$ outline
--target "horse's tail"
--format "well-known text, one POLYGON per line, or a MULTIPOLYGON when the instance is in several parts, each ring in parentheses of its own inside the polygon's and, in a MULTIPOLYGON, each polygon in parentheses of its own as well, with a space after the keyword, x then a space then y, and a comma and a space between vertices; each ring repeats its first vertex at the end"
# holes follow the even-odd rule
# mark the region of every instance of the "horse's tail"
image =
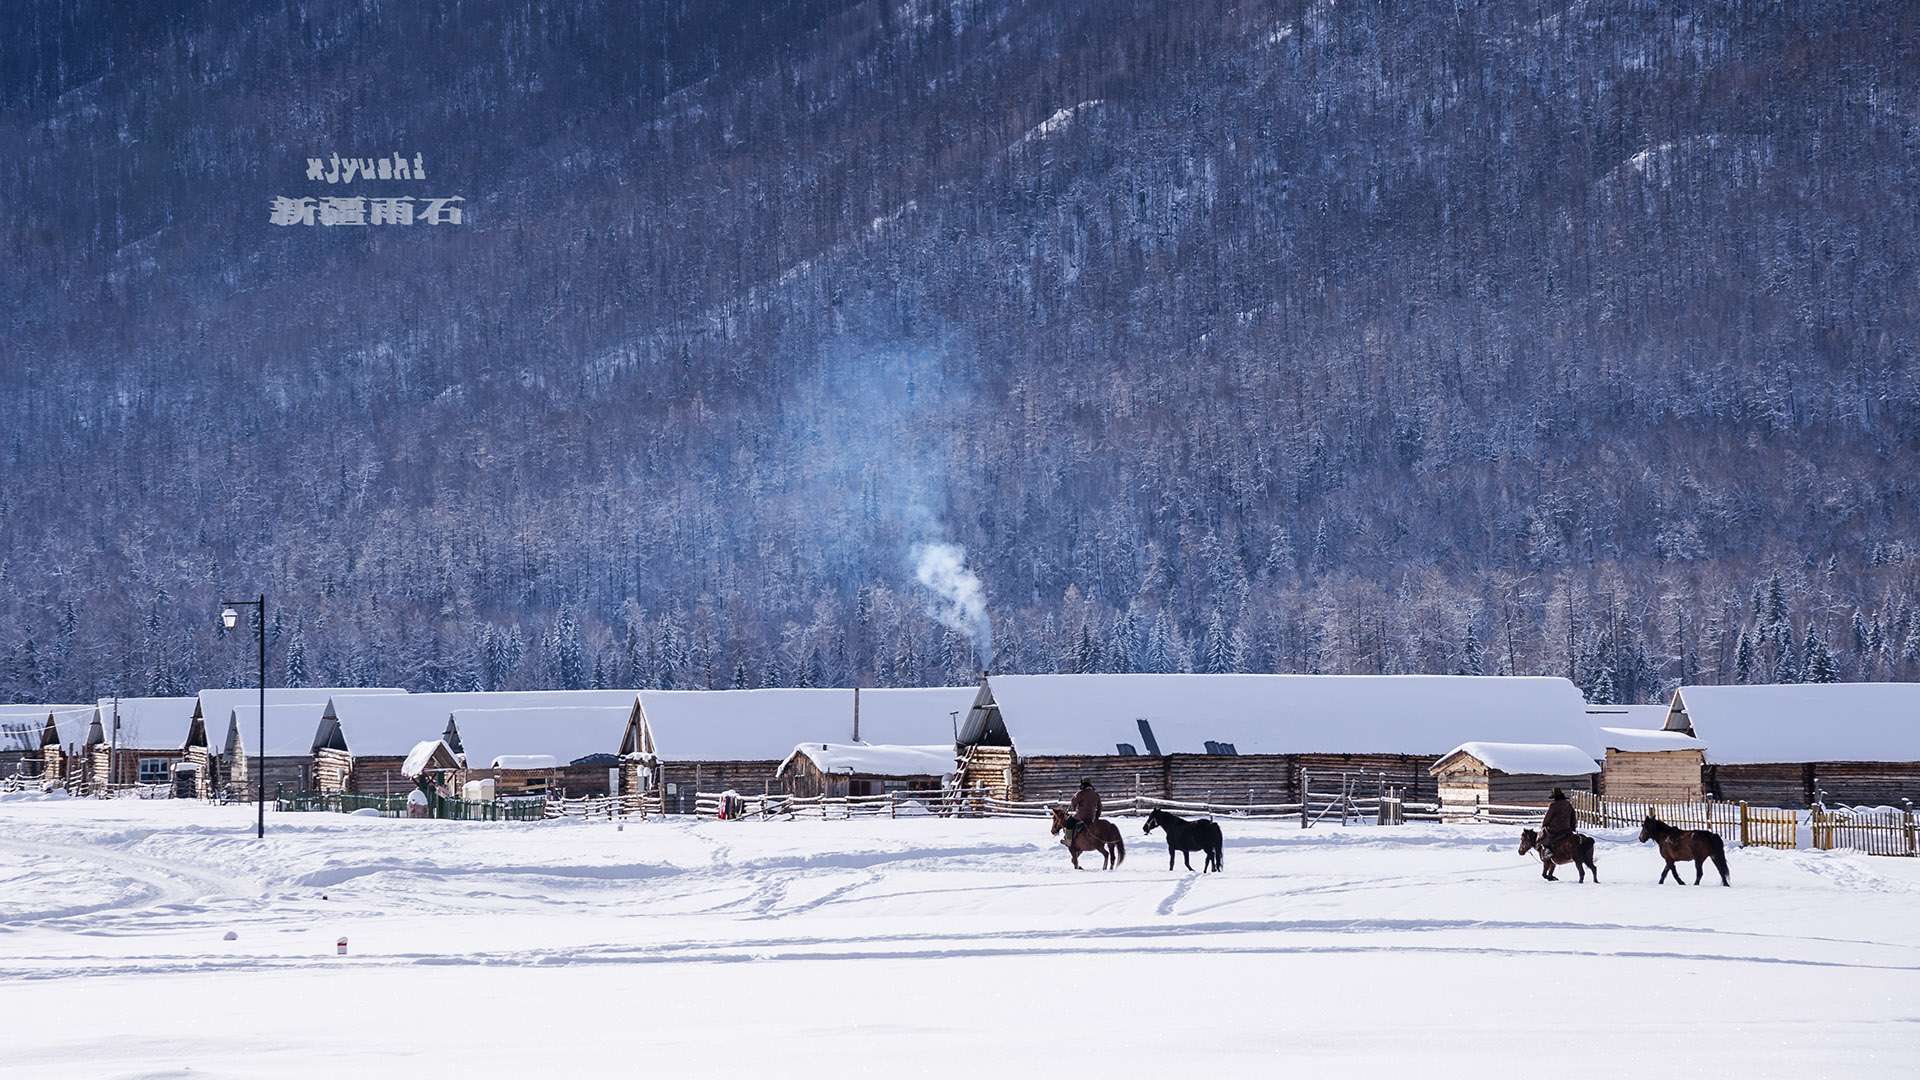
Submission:
POLYGON ((1709 850, 1709 855, 1717 871, 1722 877, 1724 883, 1730 883, 1730 877, 1728 865, 1725 854, 1725 841, 1716 833, 1709 833, 1712 838, 1709 850))
POLYGON ((1119 830, 1115 828, 1116 837, 1114 842, 1116 850, 1115 868, 1124 862, 1126 851, 1126 847, 1123 836, 1119 835, 1119 830))
POLYGON ((1213 855, 1216 871, 1224 871, 1224 847, 1223 840, 1216 834, 1213 855))

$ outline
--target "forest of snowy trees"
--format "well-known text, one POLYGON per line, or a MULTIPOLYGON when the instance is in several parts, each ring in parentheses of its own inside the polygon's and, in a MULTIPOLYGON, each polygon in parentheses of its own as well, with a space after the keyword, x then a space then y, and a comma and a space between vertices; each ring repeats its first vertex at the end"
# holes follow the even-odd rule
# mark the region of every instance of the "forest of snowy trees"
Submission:
POLYGON ((1469 672, 1571 675, 1598 701, 1653 701, 1681 682, 1920 679, 1920 280, 1920 6, 1896 2, 1349 2, 1282 0, 606 0, 395 4, 310 0, 258 9, 206 0, 153 0, 132 13, 64 0, 20 0, 0 53, 0 700, 73 700, 251 682, 251 638, 219 625, 221 599, 267 593, 274 682, 466 688, 930 684, 1001 671, 1469 672), (275 227, 271 199, 312 194, 307 157, 420 153, 440 195, 465 198, 465 223, 434 230, 275 227), (984 586, 991 655, 932 616, 914 552, 953 543, 984 586))

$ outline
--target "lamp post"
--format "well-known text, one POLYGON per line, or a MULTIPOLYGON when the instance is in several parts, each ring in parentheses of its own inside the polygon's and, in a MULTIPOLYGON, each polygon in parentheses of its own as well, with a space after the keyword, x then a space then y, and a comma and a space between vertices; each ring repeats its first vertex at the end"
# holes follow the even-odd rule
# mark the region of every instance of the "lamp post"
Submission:
POLYGON ((265 688, 266 671, 265 610, 264 593, 255 601, 226 601, 221 616, 224 626, 230 630, 236 626, 238 615, 234 609, 239 606, 254 606, 258 609, 259 673, 260 714, 259 719, 259 741, 256 749, 257 809, 257 838, 264 838, 264 807, 265 785, 264 755, 265 747, 265 688))

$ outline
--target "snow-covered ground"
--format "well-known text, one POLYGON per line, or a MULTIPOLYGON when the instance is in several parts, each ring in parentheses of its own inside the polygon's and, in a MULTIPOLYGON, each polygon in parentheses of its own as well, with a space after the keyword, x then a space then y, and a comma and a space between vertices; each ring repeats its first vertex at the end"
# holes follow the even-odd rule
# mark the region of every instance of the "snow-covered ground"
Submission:
POLYGON ((1734 888, 1655 886, 1661 860, 1629 834, 1606 835, 1597 858, 1606 884, 1546 883, 1514 849, 1517 830, 1481 827, 1299 828, 1296 823, 1228 821, 1225 874, 1168 873, 1164 845, 1126 820, 1130 857, 1118 872, 1073 871, 1040 822, 920 819, 837 822, 448 823, 318 814, 269 814, 266 841, 253 838, 251 809, 178 802, 47 800, 0 798, 0 1075, 28 1077, 337 1077, 364 1074, 491 1075, 1031 1075, 1083 1067, 1119 1076, 1314 1075, 1487 1076, 1506 1069, 1553 1076, 1887 1076, 1920 1074, 1920 861, 1805 851, 1733 850, 1734 888))

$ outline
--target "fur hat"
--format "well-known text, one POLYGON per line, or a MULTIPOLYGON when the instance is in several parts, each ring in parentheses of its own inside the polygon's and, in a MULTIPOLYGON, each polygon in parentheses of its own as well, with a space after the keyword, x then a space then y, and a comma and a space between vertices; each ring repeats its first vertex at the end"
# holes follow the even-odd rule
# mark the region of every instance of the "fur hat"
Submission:
POLYGON ((1561 788, 1555 787, 1552 792, 1551 798, 1557 800, 1567 798, 1564 792, 1561 788))
POLYGON ((1080 788, 1093 788, 1093 783, 1090 778, 1083 778, 1080 783, 1080 788))

